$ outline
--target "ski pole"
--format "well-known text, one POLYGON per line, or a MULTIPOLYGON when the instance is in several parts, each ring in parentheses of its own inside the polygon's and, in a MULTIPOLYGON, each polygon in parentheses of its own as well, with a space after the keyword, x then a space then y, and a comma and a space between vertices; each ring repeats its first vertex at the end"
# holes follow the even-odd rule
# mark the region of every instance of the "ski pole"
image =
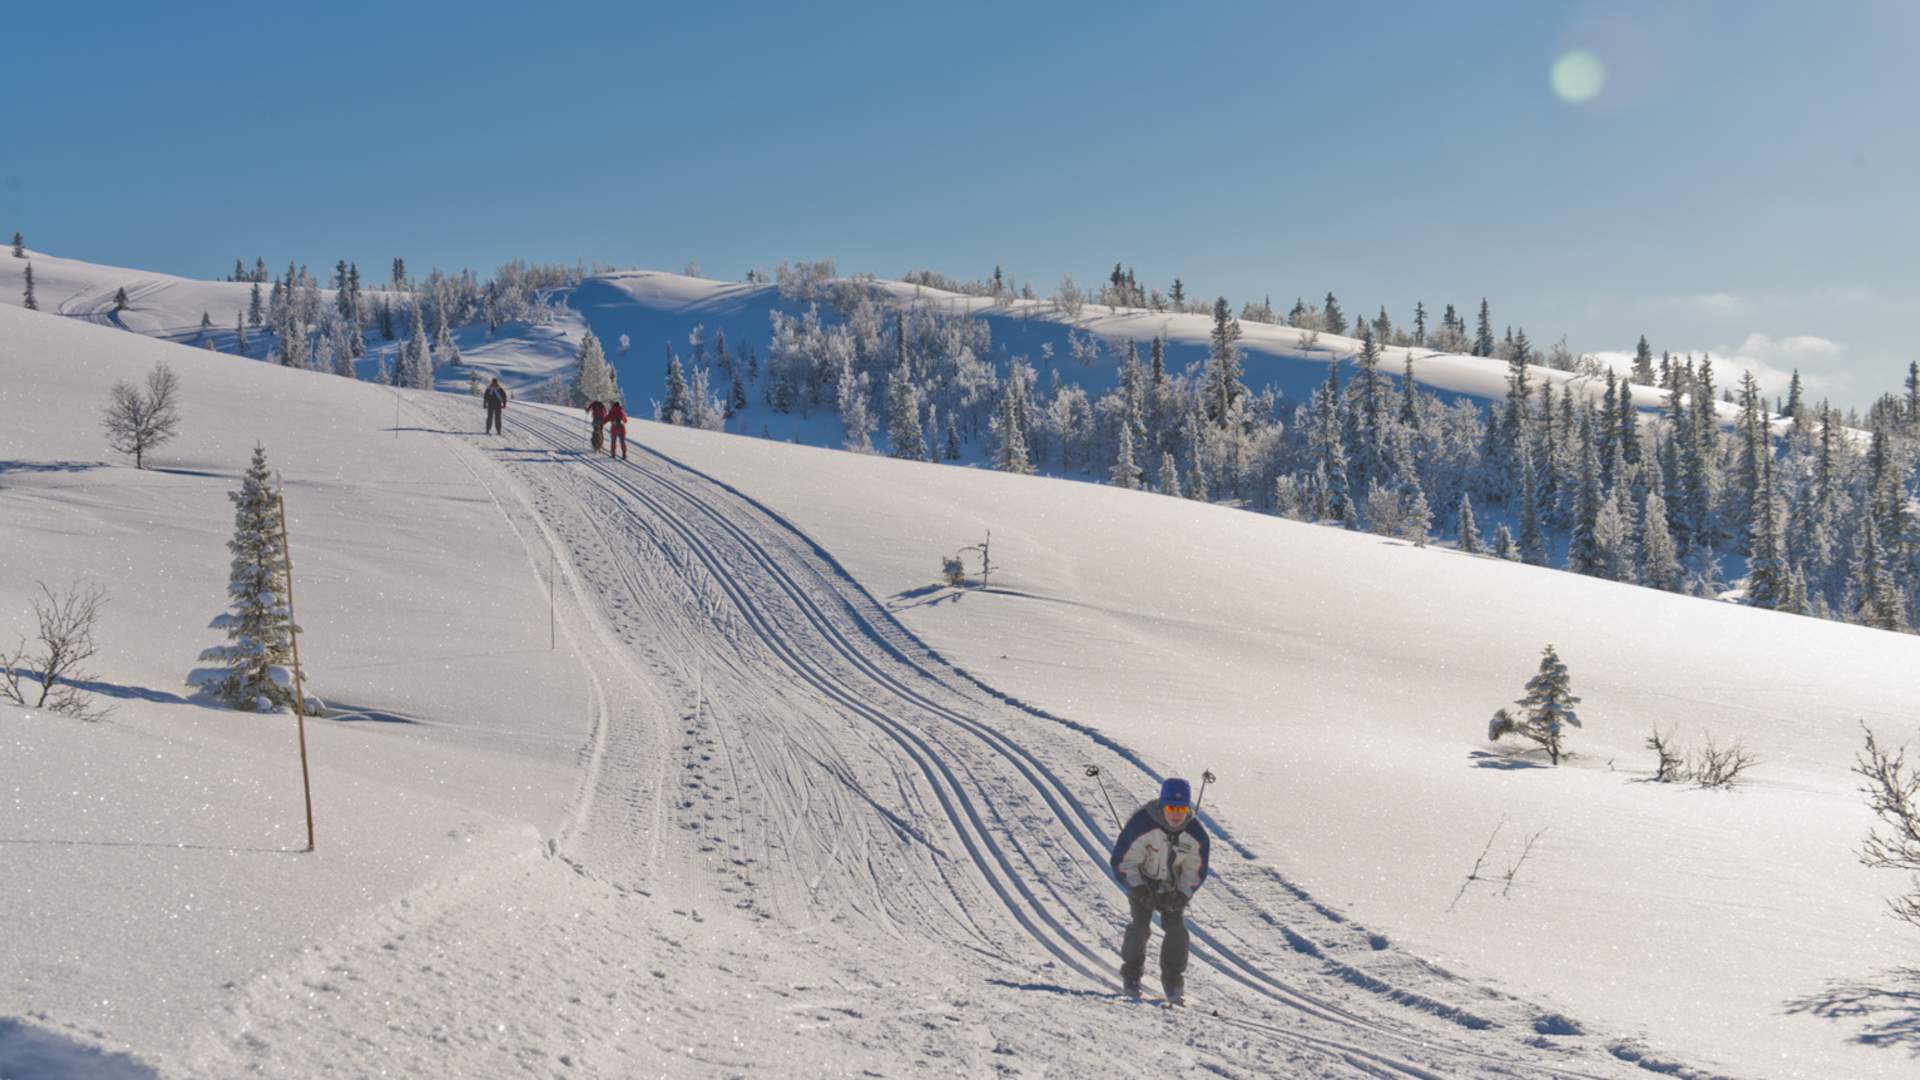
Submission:
POLYGON ((1123 828, 1117 811, 1105 786, 1100 767, 1094 764, 1085 765, 1085 773, 1088 777, 1095 778, 1108 804, 1115 821, 1116 828, 1123 828))
POLYGON ((1202 777, 1202 784, 1198 795, 1195 800, 1193 813, 1197 819, 1200 807, 1207 785, 1216 779, 1215 775, 1209 770, 1203 770, 1202 777))

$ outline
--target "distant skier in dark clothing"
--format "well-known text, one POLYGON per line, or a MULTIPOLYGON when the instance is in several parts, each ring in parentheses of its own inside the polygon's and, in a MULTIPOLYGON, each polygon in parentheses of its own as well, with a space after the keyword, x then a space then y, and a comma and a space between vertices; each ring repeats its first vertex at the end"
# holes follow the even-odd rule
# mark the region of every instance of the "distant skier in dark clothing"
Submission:
POLYGON ((1138 997, 1154 913, 1160 914, 1165 934, 1160 958, 1161 980, 1169 1004, 1183 1003, 1185 970, 1188 958, 1189 935, 1183 918, 1186 906, 1208 875, 1210 839, 1193 813, 1190 784, 1184 779, 1170 778, 1163 783, 1159 798, 1142 806, 1127 822, 1115 844, 1109 863, 1114 874, 1129 890, 1131 920, 1123 940, 1121 973, 1127 994, 1138 997))
POLYGON ((591 439, 591 449, 596 452, 602 448, 603 442, 603 431, 607 412, 605 404, 598 400, 593 400, 586 408, 592 426, 591 439))
POLYGON ((508 393, 496 377, 490 383, 483 396, 486 413, 487 433, 502 434, 502 414, 508 399, 508 393))
POLYGON ((618 456, 625 461, 627 457, 626 422, 628 418, 621 403, 615 400, 606 412, 605 419, 610 437, 607 446, 609 457, 614 456, 616 445, 618 448, 618 456))

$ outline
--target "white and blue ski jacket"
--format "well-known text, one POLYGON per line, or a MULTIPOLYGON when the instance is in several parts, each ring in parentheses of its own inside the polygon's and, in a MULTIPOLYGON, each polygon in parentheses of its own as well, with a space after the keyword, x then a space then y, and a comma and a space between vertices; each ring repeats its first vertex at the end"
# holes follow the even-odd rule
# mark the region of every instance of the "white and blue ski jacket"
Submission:
POLYGON ((1162 815, 1160 802, 1156 800, 1144 805, 1129 819, 1116 842, 1110 861, 1113 874, 1130 889, 1146 884, 1158 891, 1176 890, 1190 898, 1206 879, 1209 867, 1210 840, 1197 815, 1190 815, 1184 826, 1174 830, 1162 815))

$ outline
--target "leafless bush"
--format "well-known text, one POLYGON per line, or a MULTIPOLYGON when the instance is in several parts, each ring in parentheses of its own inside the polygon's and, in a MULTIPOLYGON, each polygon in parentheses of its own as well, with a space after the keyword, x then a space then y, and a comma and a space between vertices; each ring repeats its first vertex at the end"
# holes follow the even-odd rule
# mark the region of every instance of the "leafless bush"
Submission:
MULTIPOLYGON (((1904 758, 1905 747, 1889 750, 1881 748, 1872 730, 1864 726, 1866 744, 1852 771, 1865 780, 1860 789, 1868 798, 1873 811, 1890 832, 1883 834, 1877 830, 1870 835, 1860 853, 1864 866, 1920 873, 1920 770, 1909 769, 1904 758)), ((1894 916, 1920 927, 1920 877, 1915 877, 1909 894, 1888 901, 1894 916)))
POLYGON ((1655 727, 1644 745, 1655 752, 1658 758, 1657 768, 1654 778, 1657 782, 1666 783, 1688 779, 1682 755, 1673 746, 1676 731, 1662 732, 1655 727))
POLYGON ((23 637, 12 653, 0 653, 0 698, 23 707, 41 709, 85 720, 103 719, 112 711, 110 706, 98 706, 77 684, 88 682, 94 677, 82 666, 98 652, 93 636, 100 609, 108 597, 99 586, 73 584, 58 596, 40 582, 42 597, 32 601, 37 627, 34 647, 30 647, 23 637), (30 677, 38 681, 37 693, 22 681, 30 677))
POLYGON ((1744 771, 1757 764, 1757 758, 1736 741, 1723 748, 1717 746, 1709 734, 1704 746, 1692 755, 1689 771, 1695 782, 1703 788, 1732 787, 1744 771))

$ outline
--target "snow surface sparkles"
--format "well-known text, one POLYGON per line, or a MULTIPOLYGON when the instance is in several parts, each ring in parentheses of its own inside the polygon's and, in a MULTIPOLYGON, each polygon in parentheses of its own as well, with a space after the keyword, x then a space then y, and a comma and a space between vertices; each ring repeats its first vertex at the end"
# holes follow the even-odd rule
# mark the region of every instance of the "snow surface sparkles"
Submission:
POLYGON ((21 619, 34 582, 89 576, 110 588, 98 689, 122 708, 101 726, 38 715, 0 717, 0 1015, 152 1062, 168 1075, 733 1074, 1360 1075, 1386 1070, 1600 1074, 1905 1076, 1913 1048, 1889 1012, 1826 1020, 1793 1009, 1843 981, 1899 992, 1896 959, 1912 942, 1877 903, 1902 882, 1853 861, 1870 821, 1846 774, 1861 718, 1904 738, 1920 641, 1681 598, 1146 495, 637 425, 634 461, 585 460, 578 417, 514 406, 504 440, 481 439, 474 403, 250 364, 17 310, 0 310, 1 610, 21 619), (185 701, 181 682, 223 601, 231 489, 256 438, 286 475, 309 689, 358 713, 310 725, 321 846, 306 857, 289 723, 185 701), (1193 908, 1204 939, 1189 987, 1223 1014, 1134 1012, 1108 999, 1121 902, 1099 864, 1105 805, 1076 766, 1090 760, 1137 800, 1157 773, 1219 773, 1207 796, 1220 873, 1193 908), (1570 664, 1584 724, 1562 769, 1530 768, 1481 741, 1487 713, 1516 696, 1548 640, 1570 664), (137 379, 158 358, 182 375, 187 423, 145 474, 101 459, 94 412, 113 378, 137 379), (1747 743, 1764 761, 1741 791, 1704 792, 1647 785, 1640 740, 1653 722, 1747 743), (939 558, 993 530, 994 588, 955 594, 936 585, 939 558), (1481 883, 1447 908, 1501 816, 1496 871, 1545 828, 1509 895, 1481 883), (1069 723, 1035 717, 945 666, 942 658, 1069 723), (548 557, 560 584, 553 653, 544 638, 548 557))

